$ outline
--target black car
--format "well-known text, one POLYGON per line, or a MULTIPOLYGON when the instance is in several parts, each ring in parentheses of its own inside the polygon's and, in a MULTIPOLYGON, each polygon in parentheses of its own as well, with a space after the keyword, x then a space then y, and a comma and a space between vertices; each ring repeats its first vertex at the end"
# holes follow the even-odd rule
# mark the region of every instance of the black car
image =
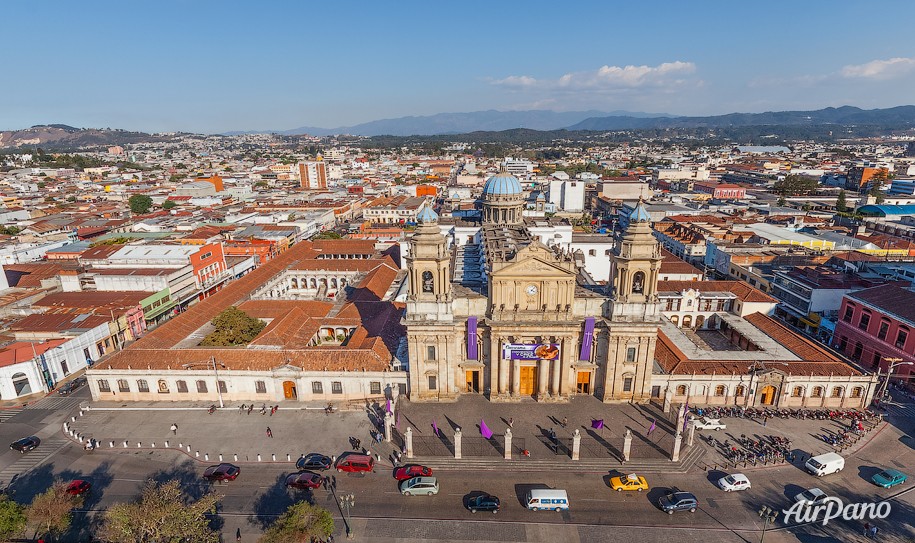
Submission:
POLYGON ((66 396, 80 388, 86 381, 86 379, 82 377, 73 380, 61 386, 58 390, 59 395, 66 396))
POLYGON ((500 510, 500 501, 498 497, 487 494, 480 495, 470 498, 468 502, 467 507, 472 513, 476 513, 478 511, 490 511, 495 514, 500 510))
POLYGON ((15 450, 21 452, 19 453, 24 453, 36 448, 40 443, 40 439, 35 436, 28 436, 30 437, 23 438, 15 442, 10 445, 11 450, 15 450))
POLYGON ((676 511, 684 511, 695 512, 698 506, 698 500, 692 493, 686 492, 670 492, 659 499, 659 505, 661 509, 671 515, 676 511))
POLYGON ((332 465, 332 461, 330 457, 315 453, 311 453, 298 459, 295 466, 300 470, 328 470, 332 465))
POLYGON ((207 468, 203 474, 203 478, 209 481, 232 481, 236 479, 240 473, 240 468, 232 464, 227 463, 223 463, 218 465, 207 468))

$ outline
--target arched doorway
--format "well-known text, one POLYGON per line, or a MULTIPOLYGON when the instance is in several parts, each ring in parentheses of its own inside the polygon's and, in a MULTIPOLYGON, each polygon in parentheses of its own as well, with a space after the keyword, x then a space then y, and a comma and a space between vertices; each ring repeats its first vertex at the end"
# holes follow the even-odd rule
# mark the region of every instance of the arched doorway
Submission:
POLYGON ((760 399, 760 403, 763 405, 773 405, 775 399, 776 393, 776 389, 773 385, 768 385, 762 388, 760 399))
POLYGON ((12 377, 14 388, 17 396, 21 396, 31 394, 32 392, 29 380, 27 376, 23 373, 15 373, 12 377))
POLYGON ((284 399, 297 399, 297 393, 296 386, 294 381, 284 381, 283 383, 284 399))

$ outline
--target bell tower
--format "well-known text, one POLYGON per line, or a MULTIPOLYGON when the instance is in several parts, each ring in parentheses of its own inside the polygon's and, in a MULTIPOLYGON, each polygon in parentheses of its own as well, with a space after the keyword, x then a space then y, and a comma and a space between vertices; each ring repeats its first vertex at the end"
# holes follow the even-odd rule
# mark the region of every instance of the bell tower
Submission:
POLYGON ((450 272, 450 257, 444 236, 441 232, 438 223, 438 216, 432 209, 427 207, 416 216, 418 225, 410 241, 410 252, 407 258, 408 276, 407 318, 415 320, 452 320, 452 292, 450 272))
POLYGON ((650 400, 651 388, 651 379, 658 328, 661 319, 657 288, 658 276, 662 258, 659 244, 652 233, 649 214, 640 198, 636 207, 630 215, 630 223, 619 244, 612 255, 608 314, 606 316, 609 328, 607 358, 600 385, 599 397, 605 402, 644 402, 650 400))

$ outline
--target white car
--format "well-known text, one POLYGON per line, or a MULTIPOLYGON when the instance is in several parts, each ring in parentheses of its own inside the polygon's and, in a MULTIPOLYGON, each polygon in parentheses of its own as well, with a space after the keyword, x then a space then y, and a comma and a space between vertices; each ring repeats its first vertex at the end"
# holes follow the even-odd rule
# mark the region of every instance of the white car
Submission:
POLYGON ((725 476, 718 480, 718 486, 723 490, 727 492, 747 490, 751 488, 751 484, 748 478, 742 474, 738 473, 725 476))
POLYGON ((693 419, 696 429, 703 430, 711 430, 720 431, 718 430, 726 429, 726 425, 720 422, 720 419, 712 419, 704 417, 700 419, 693 419))
POLYGON ((819 488, 811 488, 795 496, 795 502, 801 503, 806 507, 817 505, 821 503, 828 498, 827 494, 819 488))

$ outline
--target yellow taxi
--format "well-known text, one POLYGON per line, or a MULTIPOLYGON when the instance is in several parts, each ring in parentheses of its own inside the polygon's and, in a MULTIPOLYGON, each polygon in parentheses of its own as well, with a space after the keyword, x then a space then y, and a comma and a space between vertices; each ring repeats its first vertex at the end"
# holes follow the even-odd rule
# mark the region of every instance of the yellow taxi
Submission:
POLYGON ((617 476, 610 479, 610 488, 619 492, 626 490, 627 491, 639 491, 648 490, 649 486, 645 478, 634 474, 630 474, 623 476, 617 476))

